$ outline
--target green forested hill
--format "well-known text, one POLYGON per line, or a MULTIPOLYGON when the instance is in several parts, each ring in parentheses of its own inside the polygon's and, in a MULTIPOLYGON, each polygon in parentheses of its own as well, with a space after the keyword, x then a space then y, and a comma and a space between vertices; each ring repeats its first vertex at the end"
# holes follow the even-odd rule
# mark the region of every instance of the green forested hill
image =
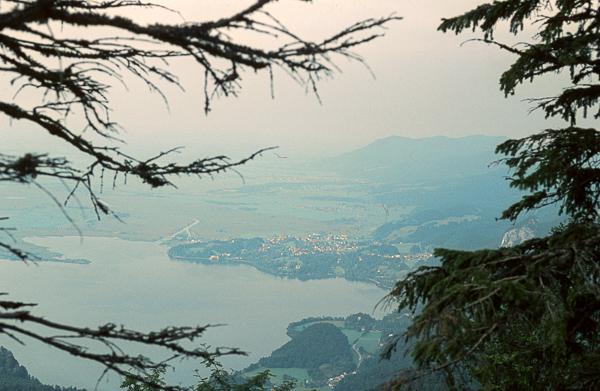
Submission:
POLYGON ((26 368, 19 364, 11 352, 3 347, 0 347, 0 391, 85 391, 70 387, 66 388, 57 386, 51 386, 42 384, 39 380, 29 374, 26 368))
MULTIPOLYGON (((246 378, 268 368, 275 376, 274 383, 279 384, 284 380, 299 380, 300 389, 306 389, 327 387, 337 391, 360 391, 375 390, 400 369, 412 367, 412 358, 404 355, 404 346, 399 344, 389 360, 381 360, 381 354, 392 336, 401 334, 411 322, 412 313, 390 313, 382 319, 378 320, 365 313, 354 314, 344 318, 323 317, 319 318, 307 318, 289 324, 287 333, 292 339, 287 344, 276 350, 268 357, 261 359, 236 375, 246 378), (354 362, 351 361, 354 347, 354 362)), ((440 377, 437 375, 424 378, 416 382, 417 389, 424 391, 448 391, 440 377)))
POLYGON ((267 367, 278 368, 294 368, 314 369, 319 367, 324 364, 329 364, 339 367, 349 367, 344 370, 350 370, 354 366, 350 345, 347 338, 338 327, 332 324, 324 322, 325 323, 317 323, 301 331, 290 341, 272 353, 270 357, 264 358, 259 361, 259 365, 267 367))
POLYGON ((313 380, 323 380, 333 375, 353 370, 355 366, 350 345, 348 339, 340 329, 331 323, 324 322, 314 324, 299 332, 292 340, 273 352, 271 356, 260 359, 253 367, 280 368, 297 368, 306 369, 313 380))

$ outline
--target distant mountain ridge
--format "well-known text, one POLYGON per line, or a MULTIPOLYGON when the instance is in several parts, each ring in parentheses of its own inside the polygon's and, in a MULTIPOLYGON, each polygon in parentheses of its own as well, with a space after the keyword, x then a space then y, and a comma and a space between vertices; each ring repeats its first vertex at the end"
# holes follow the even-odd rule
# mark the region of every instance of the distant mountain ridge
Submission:
POLYGON ((373 181, 384 182, 394 181, 407 183, 438 182, 442 180, 484 174, 490 172, 489 165, 501 157, 494 153, 496 146, 508 138, 501 136, 492 137, 481 135, 474 135, 460 138, 453 138, 442 136, 423 138, 410 138, 398 136, 392 136, 378 140, 364 147, 327 160, 323 165, 326 169, 334 171, 343 176, 369 179, 373 181))
POLYGON ((523 194, 510 186, 506 179, 510 173, 508 167, 502 164, 493 164, 505 156, 495 154, 495 147, 509 138, 499 136, 474 135, 458 138, 441 136, 422 138, 412 138, 393 136, 378 140, 364 147, 328 160, 323 167, 344 177, 365 179, 364 186, 368 187, 371 201, 382 205, 415 207, 413 212, 400 218, 389 220, 373 232, 373 238, 383 243, 397 244, 409 243, 430 251, 437 247, 443 247, 470 250, 486 247, 493 248, 511 243, 516 244, 529 237, 546 234, 550 226, 556 223, 556 213, 551 207, 536 213, 539 229, 525 228, 517 231, 510 221, 496 221, 502 211, 520 199, 523 194))

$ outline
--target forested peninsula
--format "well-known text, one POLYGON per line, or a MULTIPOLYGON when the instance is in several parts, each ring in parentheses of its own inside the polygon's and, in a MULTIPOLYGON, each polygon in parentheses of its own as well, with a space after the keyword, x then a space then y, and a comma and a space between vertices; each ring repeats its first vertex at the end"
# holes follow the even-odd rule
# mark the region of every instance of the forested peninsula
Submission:
MULTIPOLYGON (((281 385, 285 381, 295 380, 301 389, 308 389, 312 388, 339 391, 361 391, 375 389, 389 379, 390 375, 400 369, 411 367, 412 359, 402 354, 403 348, 391 356, 389 360, 381 360, 381 355, 391 337, 405 332, 412 319, 411 313, 392 313, 379 320, 365 313, 352 314, 347 317, 310 317, 288 324, 287 335, 292 339, 266 357, 235 374, 241 380, 248 379, 266 369, 276 377, 270 379, 273 386, 281 385)), ((445 389, 439 377, 434 375, 418 381, 419 389, 431 391, 441 391, 445 389)))

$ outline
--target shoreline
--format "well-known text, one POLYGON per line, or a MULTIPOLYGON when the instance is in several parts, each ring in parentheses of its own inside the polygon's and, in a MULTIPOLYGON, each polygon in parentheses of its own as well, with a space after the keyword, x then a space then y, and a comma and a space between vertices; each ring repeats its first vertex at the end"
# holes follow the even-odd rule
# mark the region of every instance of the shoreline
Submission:
MULTIPOLYGON (((293 273, 279 272, 261 267, 250 261, 239 259, 230 259, 224 258, 224 261, 212 261, 206 258, 196 258, 171 255, 170 250, 178 244, 168 242, 173 240, 171 235, 157 240, 133 240, 117 236, 91 235, 90 238, 116 239, 129 242, 137 242, 152 243, 167 248, 167 253, 170 260, 192 263, 200 263, 208 266, 212 265, 229 266, 249 266, 262 273, 269 275, 283 278, 294 279, 301 281, 322 280, 340 278, 350 282, 356 282, 367 283, 387 292, 393 289, 393 285, 386 284, 378 281, 372 278, 355 276, 349 277, 332 273, 318 276, 300 275, 293 273)), ((23 237, 19 239, 28 246, 33 248, 28 250, 41 258, 37 262, 44 262, 87 265, 92 262, 84 258, 70 258, 61 253, 36 243, 35 238, 77 238, 84 242, 86 236, 77 236, 38 235, 23 237)), ((0 252, 0 259, 4 259, 12 261, 19 261, 16 256, 3 258, 0 252)))

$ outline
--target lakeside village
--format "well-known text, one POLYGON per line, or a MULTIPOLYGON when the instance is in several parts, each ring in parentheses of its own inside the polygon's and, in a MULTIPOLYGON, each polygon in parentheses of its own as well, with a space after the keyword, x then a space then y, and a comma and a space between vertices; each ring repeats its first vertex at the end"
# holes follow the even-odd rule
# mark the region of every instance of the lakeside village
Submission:
POLYGON ((210 264, 247 264, 267 273, 304 280, 341 277, 349 280, 366 281, 372 282, 385 289, 391 289, 397 280, 401 279, 412 269, 419 266, 432 257, 432 253, 401 253, 396 246, 367 240, 352 239, 345 235, 331 235, 312 234, 303 238, 281 235, 276 238, 263 238, 198 241, 194 241, 172 247, 168 253, 171 259, 210 264))

